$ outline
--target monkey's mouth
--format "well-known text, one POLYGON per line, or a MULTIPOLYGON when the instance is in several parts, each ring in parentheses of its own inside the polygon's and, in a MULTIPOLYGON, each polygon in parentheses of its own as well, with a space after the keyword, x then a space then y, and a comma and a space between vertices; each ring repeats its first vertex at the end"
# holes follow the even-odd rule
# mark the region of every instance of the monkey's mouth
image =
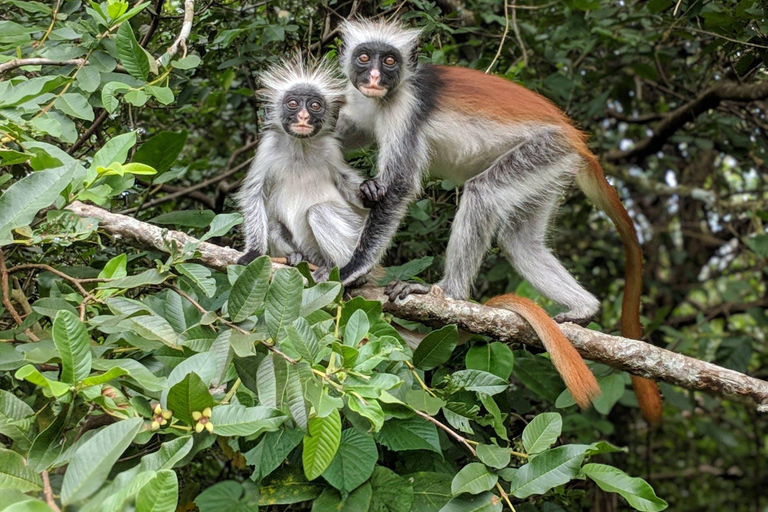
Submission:
POLYGON ((295 134, 301 136, 307 136, 311 135, 314 131, 314 127, 310 125, 306 124, 292 124, 291 127, 291 131, 295 134))
POLYGON ((368 97, 382 97, 386 95, 388 91, 388 88, 377 85, 360 85, 359 88, 362 94, 368 97))

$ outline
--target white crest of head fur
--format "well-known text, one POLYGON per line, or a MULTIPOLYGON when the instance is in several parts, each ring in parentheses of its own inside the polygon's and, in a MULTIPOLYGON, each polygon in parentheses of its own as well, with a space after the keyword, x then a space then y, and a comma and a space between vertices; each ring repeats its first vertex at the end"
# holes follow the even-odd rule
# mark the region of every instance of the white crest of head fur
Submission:
POLYGON ((324 98, 327 105, 343 102, 344 96, 345 81, 341 78, 333 65, 326 58, 315 65, 308 65, 302 58, 297 56, 292 59, 283 60, 262 73, 260 78, 264 88, 260 93, 268 103, 267 114, 269 119, 279 111, 285 94, 298 86, 311 86, 317 89, 324 98))
POLYGON ((400 52, 406 64, 406 69, 411 69, 410 60, 412 53, 420 44, 421 30, 409 28, 399 22, 393 22, 360 19, 344 21, 341 27, 343 43, 343 51, 341 57, 343 71, 348 72, 354 50, 361 44, 374 42, 392 46, 400 52))

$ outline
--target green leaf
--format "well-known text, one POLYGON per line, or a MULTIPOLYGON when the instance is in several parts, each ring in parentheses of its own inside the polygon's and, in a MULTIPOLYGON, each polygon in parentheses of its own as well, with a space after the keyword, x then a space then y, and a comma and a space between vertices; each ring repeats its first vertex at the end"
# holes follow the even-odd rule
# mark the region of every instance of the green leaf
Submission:
POLYGON ((51 424, 42 432, 36 437, 29 451, 27 458, 27 465, 37 472, 49 469, 50 466, 59 455, 63 448, 65 440, 62 435, 67 418, 66 409, 61 411, 51 424))
POLYGON ((405 397, 405 402, 410 406, 417 410, 428 413, 433 416, 437 414, 441 408, 446 404, 445 401, 437 397, 431 395, 423 390, 419 389, 417 390, 407 390, 405 397))
POLYGON ((303 293, 300 315, 304 317, 333 302, 339 294, 341 290, 341 284, 337 282, 322 282, 310 288, 305 289, 303 293))
POLYGON ((280 429, 272 432, 267 432, 256 446, 247 452, 243 454, 247 464, 254 466, 254 471, 251 477, 254 481, 259 481, 267 476, 280 466, 294 448, 300 444, 305 434, 301 430, 293 429, 284 430, 280 429))
POLYGON ((56 200, 61 192, 69 185, 74 173, 74 165, 34 172, 10 186, 0 197, 0 247, 13 241, 11 230, 26 226, 32 222, 39 210, 48 206, 56 200))
POLYGON ((405 419, 393 419, 386 421, 377 436, 377 440, 388 448, 394 451, 417 450, 429 450, 438 453, 442 453, 436 428, 433 424, 419 417, 414 417, 405 419))
POLYGON ((510 494, 522 499, 535 494, 538 495, 543 494, 553 488, 566 483, 576 477, 589 445, 565 445, 541 453, 517 470, 511 480, 510 494))
POLYGON ((313 501, 311 512, 358 512, 370 510, 372 495, 372 487, 370 483, 366 483, 347 496, 342 498, 338 491, 328 486, 317 499, 313 501))
POLYGON ((746 243, 749 247, 751 249, 761 257, 764 258, 768 258, 768 235, 764 234, 758 234, 751 238, 747 239, 746 243))
POLYGON ((84 379, 81 384, 83 388, 85 387, 103 384, 115 379, 121 376, 129 374, 124 368, 115 367, 100 375, 95 375, 84 379))
POLYGON ((123 171, 125 174, 140 175, 152 175, 157 174, 156 170, 150 166, 144 164, 134 162, 123 165, 123 171))
POLYGON ((502 504, 501 499, 494 494, 489 492, 485 492, 478 495, 466 495, 455 497, 442 508, 439 512, 502 512, 502 504))
POLYGON ((413 357, 413 365, 423 370, 430 370, 448 361, 458 342, 458 331, 456 325, 449 325, 437 330, 433 331, 424 338, 414 352, 413 357))
POLYGON ((371 506, 371 511, 384 512, 410 512, 414 500, 412 487, 407 480, 389 469, 381 466, 377 466, 374 471, 370 481, 373 491, 371 506))
POLYGON ((656 512, 667 509, 668 505, 666 501, 657 497, 653 489, 645 480, 635 477, 631 477, 619 469, 608 465, 593 463, 588 463, 582 469, 583 474, 594 480, 603 491, 619 493, 634 509, 644 512, 656 512))
POLYGON ((370 325, 366 313, 361 310, 356 310, 349 319, 345 327, 344 334, 344 345, 356 347, 360 341, 367 335, 370 325))
POLYGON ((437 512, 446 504, 450 501, 452 496, 451 489, 452 476, 444 473, 426 472, 420 472, 405 476, 412 485, 414 498, 412 506, 412 510, 420 512, 437 512))
POLYGON ((509 448, 506 448, 491 444, 481 444, 476 447, 478 458, 487 466, 497 469, 505 468, 509 464, 511 455, 509 448))
POLYGON ((214 237, 219 237, 226 234, 235 226, 242 224, 243 218, 241 214, 237 213, 229 213, 225 214, 219 214, 214 217, 210 225, 209 231, 199 239, 204 241, 214 237))
POLYGON ((132 29, 130 23, 122 23, 118 29, 117 33, 116 44, 118 55, 126 70, 129 74, 138 79, 145 81, 148 79, 150 67, 147 57, 143 50, 139 45, 132 29))
POLYGON ((14 378, 26 380, 40 387, 47 389, 53 397, 60 397, 68 393, 71 386, 68 384, 46 378, 32 365, 29 364, 15 371, 14 378))
POLYGON ((0 448, 0 489, 14 489, 24 493, 34 491, 40 491, 43 485, 41 477, 38 474, 25 464, 24 458, 18 453, 0 448))
POLYGON ((508 380, 513 370, 514 362, 514 355, 512 351, 506 344, 499 342, 479 344, 473 345, 468 351, 465 358, 466 369, 472 369, 479 370, 491 373, 506 381, 508 380))
POLYGON ((92 357, 90 347, 90 338, 86 327, 75 314, 63 309, 56 316, 53 323, 52 336, 60 355, 62 363, 61 377, 62 381, 74 385, 79 383, 90 375, 92 357))
POLYGON ((187 374, 184 378, 170 389, 167 400, 167 408, 172 411, 175 417, 189 424, 194 424, 192 416, 192 412, 201 412, 207 407, 213 407, 214 401, 206 385, 196 373, 192 372, 187 374))
POLYGON ((202 61, 198 55, 191 54, 179 59, 171 62, 171 66, 177 69, 185 70, 194 68, 200 65, 202 61))
POLYGON ((106 84, 102 89, 101 95, 102 103, 106 111, 111 114, 117 110, 119 103, 116 97, 116 94, 121 91, 127 91, 132 90, 130 86, 121 82, 114 81, 106 84))
POLYGON ((274 409, 262 406, 248 407, 236 404, 220 405, 213 408, 213 413, 211 417, 211 422, 214 426, 214 432, 219 435, 226 436, 254 436, 266 431, 275 431, 285 421, 286 416, 274 409))
POLYGON ((99 167, 108 167, 111 163, 116 162, 121 164, 125 162, 129 151, 135 144, 136 140, 136 136, 135 132, 131 132, 112 137, 94 156, 91 165, 91 169, 96 169, 99 167))
POLYGON ((174 211, 162 214, 152 218, 149 222, 155 224, 197 228, 204 228, 208 226, 216 215, 212 210, 183 210, 181 211, 174 211))
POLYGON ((624 380, 625 374, 621 373, 612 373, 612 374, 599 378, 598 383, 601 389, 601 395, 592 401, 596 411, 605 415, 609 414, 614 405, 619 401, 624 394, 625 388, 625 382, 624 380))
MULTIPOLYGON (((132 162, 142 163, 152 167, 160 174, 166 172, 174 163, 185 146, 188 135, 187 131, 183 130, 178 132, 168 131, 161 131, 140 145, 133 157, 132 162)), ((194 226, 197 227, 206 227, 208 223, 203 226, 194 226)))
POLYGON ((244 492, 243 485, 235 481, 230 480, 228 481, 220 482, 210 487, 195 498, 195 502, 200 512, 258 512, 258 506, 257 497, 253 495, 249 495, 243 496, 244 492))
POLYGON ((100 289, 128 289, 163 283, 167 278, 169 274, 165 273, 161 273, 156 269, 150 269, 132 276, 128 276, 108 281, 104 283, 100 283, 98 287, 100 289))
POLYGON ((279 269, 275 273, 266 296, 265 307, 265 319, 270 335, 274 341, 282 340, 285 336, 285 327, 293 323, 299 317, 303 287, 303 279, 299 271, 293 267, 288 269, 279 269))
POLYGON ((93 109, 85 96, 77 93, 65 93, 57 98, 54 104, 55 108, 72 117, 89 121, 93 121, 94 117, 93 109))
POLYGON ((178 481, 175 472, 169 469, 165 469, 157 472, 154 478, 141 488, 136 499, 136 512, 173 512, 176 510, 179 492, 178 491, 178 481))
POLYGON ((173 92, 169 87, 165 87, 153 86, 147 85, 145 88, 146 92, 150 94, 157 99, 160 104, 167 105, 172 104, 175 98, 173 92))
POLYGON ((317 417, 311 418, 308 423, 308 431, 303 440, 303 454, 302 458, 305 474, 308 480, 313 480, 322 474, 331 463, 338 449, 341 438, 341 422, 338 410, 334 410, 331 414, 323 418, 317 417))
POLYGON ((286 327, 286 333, 291 347, 306 361, 313 364, 320 350, 320 345, 316 335, 305 318, 300 317, 295 321, 293 325, 286 327))
POLYGON ((323 478, 336 488, 344 493, 350 492, 367 480, 373 472, 378 456, 376 444, 372 436, 361 432, 353 428, 349 428, 342 432, 340 444, 336 455, 329 466, 322 474, 323 478))
POLYGON ((34 414, 33 409, 10 392, 0 389, 0 434, 7 436, 15 440, 28 440, 27 433, 31 426, 34 414))
POLYGON ((143 425, 143 420, 139 418, 120 421, 102 428, 78 448, 69 464, 62 483, 61 495, 62 505, 67 505, 83 500, 95 492, 107 478, 112 467, 121 455, 128 447, 143 425))
POLYGON ((457 495, 465 493, 474 494, 479 494, 493 488, 498 480, 498 476, 490 472, 483 463, 469 463, 460 470, 452 480, 451 491, 453 495, 457 495))
POLYGON ((321 492, 325 486, 317 482, 313 483, 308 481, 305 477, 302 470, 297 466, 287 466, 280 469, 270 476, 262 481, 259 490, 259 505, 267 507, 271 505, 283 505, 304 502, 316 498, 321 492))
POLYGON ((127 255, 123 253, 109 260, 104 266, 98 276, 101 279, 113 279, 122 278, 127 276, 127 255))
POLYGON ((213 297, 216 292, 216 281, 211 275, 211 270, 202 265, 194 263, 180 263, 174 266, 180 273, 190 279, 198 289, 204 293, 208 297, 213 297))
POLYGON ((269 287, 269 279, 271 272, 271 259, 267 256, 262 256, 251 262, 240 275, 235 282, 230 293, 228 304, 228 312, 233 321, 240 322, 252 315, 263 303, 269 287))
POLYGON ((305 399, 303 388, 298 368, 297 366, 290 365, 286 365, 288 371, 287 374, 285 392, 285 399, 292 417, 297 426, 306 431, 309 415, 309 408, 305 399))
POLYGON ((523 446, 528 454, 537 454, 547 449, 555 442, 562 432, 562 418, 560 413, 543 413, 536 416, 525 428, 522 435, 523 446))
POLYGON ((508 385, 506 381, 495 375, 490 373, 478 370, 461 370, 450 375, 450 379, 453 385, 464 390, 480 392, 490 395, 494 395, 505 391, 508 385))

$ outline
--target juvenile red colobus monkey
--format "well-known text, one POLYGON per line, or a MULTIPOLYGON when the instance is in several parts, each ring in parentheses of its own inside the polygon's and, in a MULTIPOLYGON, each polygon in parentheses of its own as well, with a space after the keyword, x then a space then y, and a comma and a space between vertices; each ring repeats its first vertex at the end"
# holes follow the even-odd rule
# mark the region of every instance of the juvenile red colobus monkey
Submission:
MULTIPOLYGON (((467 68, 418 64, 419 32, 394 23, 354 20, 343 25, 342 67, 350 82, 337 129, 347 149, 375 142, 379 149, 377 177, 362 184, 361 191, 371 208, 358 245, 348 264, 341 268, 341 279, 348 284, 367 272, 382 258, 410 203, 420 192, 423 178, 428 174, 465 184, 448 243, 444 275, 438 285, 449 297, 465 299, 494 236, 502 251, 521 276, 549 298, 568 308, 555 319, 583 323, 594 317, 601 303, 574 279, 545 245, 547 227, 565 190, 574 180, 589 198, 608 214, 620 233, 626 255, 626 279, 622 318, 622 334, 637 340, 641 335, 639 316, 642 256, 634 226, 616 193, 606 181, 601 166, 586 144, 586 138, 561 110, 544 97, 510 81, 467 68)), ((633 382, 645 419, 657 424, 661 415, 661 401, 656 383, 633 375, 633 382)), ((397 283, 387 289, 392 299, 429 290, 420 284, 397 283)), ((570 365, 559 366, 561 374, 568 372, 570 365)), ((568 360, 579 356, 573 351, 568 360)))
POLYGON ((358 173, 346 164, 339 142, 333 131, 344 97, 344 82, 334 77, 325 63, 310 69, 298 59, 273 68, 261 77, 266 103, 266 126, 255 157, 236 199, 243 216, 246 239, 246 253, 237 263, 246 264, 261 255, 284 256, 293 265, 306 260, 320 267, 331 268, 348 264, 359 237, 366 214, 359 197, 362 180, 358 173))

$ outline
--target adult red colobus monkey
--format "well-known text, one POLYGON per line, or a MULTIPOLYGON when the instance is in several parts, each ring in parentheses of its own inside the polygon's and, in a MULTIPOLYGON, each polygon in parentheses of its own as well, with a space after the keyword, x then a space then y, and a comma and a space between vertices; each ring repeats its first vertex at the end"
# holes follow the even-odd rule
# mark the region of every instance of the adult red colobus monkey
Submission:
MULTIPOLYGON (((428 174, 465 184, 448 243, 444 275, 438 286, 451 298, 466 298, 493 237, 517 271, 544 295, 567 308, 556 320, 584 323, 596 315, 600 302, 574 279, 545 245, 546 230, 565 189, 573 180, 595 204, 606 212, 618 228, 626 253, 626 279, 622 318, 622 334, 635 340, 641 336, 639 317, 642 257, 634 226, 613 188, 606 181, 601 166, 586 144, 586 137, 559 108, 540 95, 510 81, 475 70, 418 63, 419 32, 394 23, 354 20, 343 25, 342 67, 351 82, 337 128, 346 149, 376 142, 379 151, 377 177, 362 184, 361 191, 371 208, 359 242, 350 262, 341 269, 342 280, 348 284, 367 272, 382 258, 410 203, 419 194, 424 176, 428 174)), ((655 382, 633 376, 633 382, 644 417, 652 424, 661 421, 661 399, 655 382)), ((396 283, 388 289, 392 299, 429 290, 422 284, 396 283)))

